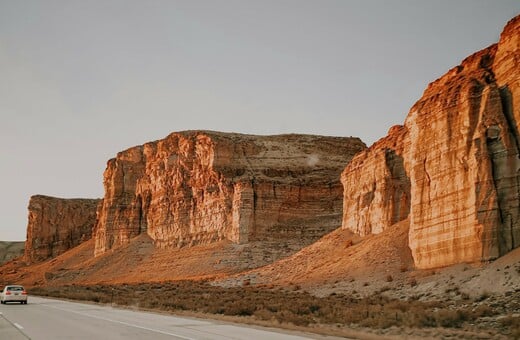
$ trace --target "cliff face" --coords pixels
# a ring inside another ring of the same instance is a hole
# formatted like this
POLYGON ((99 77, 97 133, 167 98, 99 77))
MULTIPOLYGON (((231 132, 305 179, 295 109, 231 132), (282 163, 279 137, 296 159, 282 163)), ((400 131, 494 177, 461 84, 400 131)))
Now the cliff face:
POLYGON ((95 228, 95 254, 99 255, 111 248, 127 243, 129 239, 146 232, 158 247, 179 247, 213 242, 226 239, 239 244, 255 241, 295 241, 304 246, 341 224, 341 202, 342 190, 339 178, 341 170, 354 154, 366 147, 358 138, 344 138, 303 135, 257 136, 211 132, 190 131, 171 134, 162 140, 135 147, 122 152, 108 162, 104 175, 105 197, 99 212, 99 219, 95 228))
POLYGON ((57 256, 70 249, 91 238, 96 219, 96 210, 100 200, 98 199, 64 199, 39 195, 35 195, 30 198, 28 209, 29 211, 28 215, 27 238, 25 245, 24 259, 28 262, 38 262, 57 256))
POLYGON ((343 221, 342 226, 364 236, 372 233, 376 234, 381 232, 388 227, 407 218, 410 210, 410 180, 404 167, 403 152, 408 142, 408 136, 407 129, 402 126, 394 126, 389 132, 388 136, 375 143, 369 148, 356 155, 343 172, 341 178, 344 187, 343 204, 343 221))
POLYGON ((469 57, 442 77, 429 85, 422 97, 411 109, 404 126, 380 141, 355 159, 344 171, 342 179, 345 189, 344 227, 362 234, 379 232, 406 217, 408 210, 410 217, 409 243, 417 268, 431 268, 462 262, 484 261, 498 257, 517 247, 520 242, 519 162, 520 76, 520 21, 518 17, 509 22, 501 36, 500 42, 469 57), (362 183, 362 190, 356 194, 355 183, 362 183), (392 155, 391 167, 387 155, 392 155))

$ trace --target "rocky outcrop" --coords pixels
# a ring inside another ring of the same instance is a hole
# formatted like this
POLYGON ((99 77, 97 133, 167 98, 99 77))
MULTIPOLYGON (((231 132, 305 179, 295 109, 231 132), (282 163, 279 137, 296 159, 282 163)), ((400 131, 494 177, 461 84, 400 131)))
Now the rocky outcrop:
POLYGON ((28 217, 27 236, 24 255, 25 261, 30 263, 42 261, 57 256, 70 249, 91 238, 96 219, 96 209, 101 200, 97 199, 65 199, 39 195, 35 195, 30 198, 28 209, 29 211, 28 217))
POLYGON ((158 247, 178 247, 209 243, 226 239, 239 244, 258 241, 296 242, 302 247, 341 225, 342 191, 339 176, 345 164, 365 146, 359 139, 302 135, 257 136, 204 131, 189 131, 169 134, 165 139, 128 149, 108 162, 104 175, 105 197, 99 211, 99 219, 95 228, 95 254, 99 255, 112 248, 127 243, 131 238, 146 232, 158 247))
POLYGON ((390 129, 388 136, 376 142, 369 148, 356 155, 343 172, 341 178, 344 187, 343 204, 343 228, 347 228, 362 236, 379 233, 398 222, 407 218, 410 210, 410 180, 404 168, 403 151, 407 145, 408 138, 407 129, 402 126, 395 126, 390 129))
POLYGON ((410 215, 409 243, 417 268, 431 268, 462 262, 486 261, 498 257, 519 246, 520 241, 519 162, 520 76, 520 20, 518 16, 508 23, 501 36, 500 42, 465 59, 462 63, 428 86, 420 100, 412 107, 404 125, 360 155, 345 169, 342 178, 345 189, 344 227, 362 234, 375 233, 410 215), (362 190, 356 193, 355 183, 361 183, 362 190))

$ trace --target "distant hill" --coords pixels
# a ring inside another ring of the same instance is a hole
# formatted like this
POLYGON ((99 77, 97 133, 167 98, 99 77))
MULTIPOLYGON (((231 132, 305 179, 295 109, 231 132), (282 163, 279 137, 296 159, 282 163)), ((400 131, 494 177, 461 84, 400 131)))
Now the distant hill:
POLYGON ((21 241, 0 241, 0 264, 2 264, 8 261, 13 258, 24 255, 24 250, 25 242, 21 241))

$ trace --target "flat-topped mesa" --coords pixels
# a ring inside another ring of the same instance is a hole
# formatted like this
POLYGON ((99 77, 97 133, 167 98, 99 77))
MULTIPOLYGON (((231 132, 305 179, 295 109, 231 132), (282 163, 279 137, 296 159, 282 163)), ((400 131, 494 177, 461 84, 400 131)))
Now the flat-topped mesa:
POLYGON ((343 168, 356 153, 364 149, 365 145, 357 138, 329 137, 306 135, 259 136, 205 131, 185 131, 171 134, 164 139, 128 149, 108 162, 104 175, 105 197, 95 229, 95 254, 99 255, 114 247, 127 243, 129 239, 146 232, 158 247, 178 247, 215 242, 226 239, 239 244, 255 241, 293 241, 305 246, 341 224, 342 192, 339 176, 343 168))
POLYGON ((30 197, 28 208, 28 215, 27 238, 25 245, 24 260, 30 263, 39 262, 57 256, 87 240, 92 237, 92 231, 96 221, 96 209, 101 200, 99 199, 67 199, 38 195, 30 197))
POLYGON ((520 16, 508 22, 499 42, 466 58, 462 63, 428 86, 420 100, 412 107, 404 125, 355 158, 346 168, 342 178, 345 189, 345 202, 343 226, 362 234, 378 232, 404 217, 409 207, 409 243, 417 268, 432 268, 463 262, 477 262, 495 259, 520 245, 519 157, 520 85, 520 16), (356 194, 355 183, 360 183, 361 190, 356 194), (392 160, 390 168, 388 154, 392 160))

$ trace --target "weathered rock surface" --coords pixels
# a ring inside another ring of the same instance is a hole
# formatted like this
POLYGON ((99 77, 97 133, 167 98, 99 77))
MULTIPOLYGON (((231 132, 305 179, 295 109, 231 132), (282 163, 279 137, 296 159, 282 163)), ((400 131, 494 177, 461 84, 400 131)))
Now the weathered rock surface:
POLYGON ((369 148, 356 155, 343 172, 341 179, 344 187, 343 204, 343 221, 342 226, 349 229, 362 236, 379 233, 388 227, 407 218, 410 208, 410 180, 405 170, 402 154, 408 140, 407 129, 402 126, 395 126, 390 129, 388 136, 376 142, 369 148))
POLYGON ((342 179, 345 189, 345 202, 343 227, 362 234, 376 233, 405 218, 409 210, 410 220, 409 243, 417 268, 431 268, 462 262, 473 262, 495 259, 520 245, 519 161, 520 77, 520 17, 509 22, 502 34, 499 42, 465 59, 462 63, 428 86, 420 100, 412 107, 403 127, 396 130, 353 160, 344 171, 342 179), (361 190, 356 192, 355 183, 361 183, 361 190))
POLYGON ((128 149, 108 162, 104 175, 105 197, 99 212, 99 219, 95 228, 95 254, 99 255, 112 248, 127 243, 131 238, 146 232, 158 247, 179 247, 213 242, 226 239, 238 244, 260 241, 271 242, 285 242, 288 249, 297 244, 301 248, 341 225, 342 189, 339 177, 343 168, 356 153, 364 149, 366 145, 356 138, 328 137, 305 135, 258 136, 204 131, 189 131, 170 134, 164 139, 128 149))
POLYGON ((34 195, 30 199, 28 208, 29 212, 28 216, 27 237, 24 256, 26 262, 38 262, 57 256, 87 240, 92 237, 92 231, 96 221, 96 209, 101 200, 97 199, 65 199, 39 195, 34 195))

